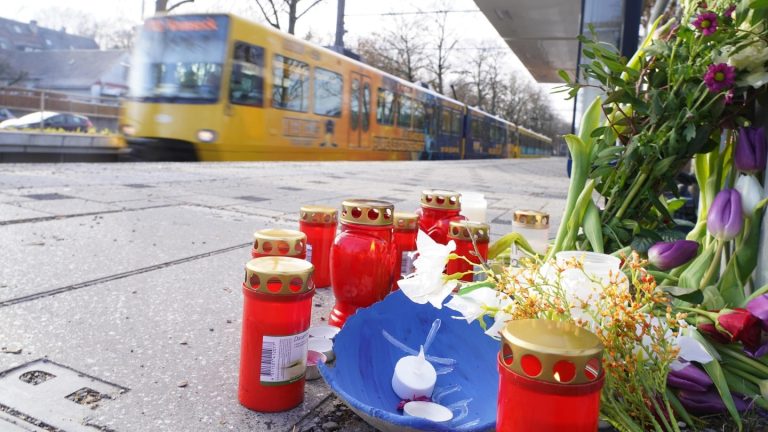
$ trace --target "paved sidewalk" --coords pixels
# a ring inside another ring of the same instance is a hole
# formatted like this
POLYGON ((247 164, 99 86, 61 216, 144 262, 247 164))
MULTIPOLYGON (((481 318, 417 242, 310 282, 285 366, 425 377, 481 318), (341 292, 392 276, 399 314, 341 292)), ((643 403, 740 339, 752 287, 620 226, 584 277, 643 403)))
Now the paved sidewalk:
MULTIPOLYGON (((237 403, 242 295, 240 288, 253 230, 269 227, 297 228, 300 204, 326 204, 338 207, 343 199, 357 197, 384 199, 394 203, 397 210, 416 210, 421 189, 434 188, 481 191, 486 194, 492 239, 510 231, 513 209, 541 209, 552 214, 551 234, 556 230, 568 190, 564 158, 536 160, 429 162, 385 162, 0 165, 0 426, 0 431, 244 431, 341 430, 369 430, 333 399, 322 380, 308 383, 303 405, 281 414, 255 414, 237 403)), ((314 300, 313 323, 325 321, 334 300, 331 290, 318 290, 314 300)))

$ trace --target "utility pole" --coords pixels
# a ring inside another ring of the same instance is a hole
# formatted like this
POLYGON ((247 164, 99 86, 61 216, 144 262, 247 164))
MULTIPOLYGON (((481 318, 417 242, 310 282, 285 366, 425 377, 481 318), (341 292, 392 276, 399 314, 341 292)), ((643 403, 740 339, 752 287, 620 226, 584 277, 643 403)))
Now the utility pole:
POLYGON ((344 22, 345 0, 337 0, 337 12, 336 33, 334 47, 336 51, 343 54, 344 52, 344 48, 343 37, 345 32, 344 27, 344 22))

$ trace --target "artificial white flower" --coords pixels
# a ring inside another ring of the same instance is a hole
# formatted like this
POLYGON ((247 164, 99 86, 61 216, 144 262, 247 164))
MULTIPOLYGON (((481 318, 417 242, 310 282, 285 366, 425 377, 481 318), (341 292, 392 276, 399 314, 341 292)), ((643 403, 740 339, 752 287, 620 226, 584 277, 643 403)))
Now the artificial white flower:
POLYGON ((417 235, 417 246, 418 256, 414 262, 415 272, 398 281, 398 285, 405 295, 412 301, 419 304, 431 303, 436 308, 441 308, 443 300, 449 295, 458 284, 457 280, 446 280, 443 272, 449 256, 456 248, 455 242, 451 241, 446 245, 442 245, 436 242, 424 232, 420 230, 417 235))
POLYGON ((735 185, 735 188, 739 193, 741 197, 742 209, 746 217, 750 217, 753 213, 758 204, 765 196, 765 192, 756 178, 750 175, 740 175, 735 185))
POLYGON ((701 364, 705 364, 711 362, 714 358, 704 346, 696 339, 690 336, 682 335, 678 337, 677 342, 680 349, 678 357, 690 362, 691 361, 695 361, 701 364))
POLYGON ((491 288, 482 287, 464 295, 454 295, 451 299, 445 306, 461 313, 463 318, 466 319, 467 323, 471 323, 486 313, 489 309, 501 311, 510 305, 513 301, 507 295, 499 292, 491 288))
POLYGON ((495 314, 494 320, 494 324, 486 330, 485 334, 492 337, 496 339, 500 339, 500 333, 507 323, 512 317, 511 315, 502 311, 500 311, 495 314))
POLYGON ((765 62, 768 61, 768 45, 760 40, 757 39, 750 45, 732 54, 730 53, 734 51, 733 47, 728 47, 728 50, 724 49, 724 54, 728 56, 727 61, 728 64, 737 68, 738 69, 753 72, 763 70, 765 62))
POLYGON ((741 81, 739 81, 739 84, 749 85, 757 89, 768 83, 768 72, 763 70, 753 72, 748 75, 741 81))

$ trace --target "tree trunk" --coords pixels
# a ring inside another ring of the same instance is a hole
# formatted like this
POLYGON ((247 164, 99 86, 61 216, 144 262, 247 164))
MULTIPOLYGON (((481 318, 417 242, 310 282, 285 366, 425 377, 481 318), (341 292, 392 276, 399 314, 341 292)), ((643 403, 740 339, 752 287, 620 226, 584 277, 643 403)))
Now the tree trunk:
POLYGON ((289 5, 289 22, 288 33, 293 35, 295 32, 295 26, 297 19, 297 5, 299 0, 290 0, 289 5))

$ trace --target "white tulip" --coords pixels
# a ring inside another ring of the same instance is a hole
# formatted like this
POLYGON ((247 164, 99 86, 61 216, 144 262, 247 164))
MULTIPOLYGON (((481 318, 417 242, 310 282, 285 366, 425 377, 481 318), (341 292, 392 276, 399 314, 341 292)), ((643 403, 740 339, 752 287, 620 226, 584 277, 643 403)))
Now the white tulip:
POLYGON ((414 302, 420 304, 430 303, 438 309, 442 307, 442 302, 453 290, 459 283, 455 280, 447 280, 443 274, 444 268, 448 261, 448 257, 456 248, 455 242, 451 241, 446 245, 442 245, 436 242, 423 231, 419 231, 417 235, 417 246, 418 256, 414 262, 415 272, 398 281, 398 285, 405 295, 414 302))
POLYGON ((489 310, 502 310, 509 306, 512 302, 510 297, 491 288, 483 287, 464 295, 454 295, 445 306, 461 313, 463 318, 470 323, 482 316, 489 310))
POLYGON ((735 188, 739 193, 741 197, 742 208, 746 217, 750 217, 753 213, 758 204, 766 196, 763 188, 755 177, 750 175, 740 175, 735 185, 735 188))

